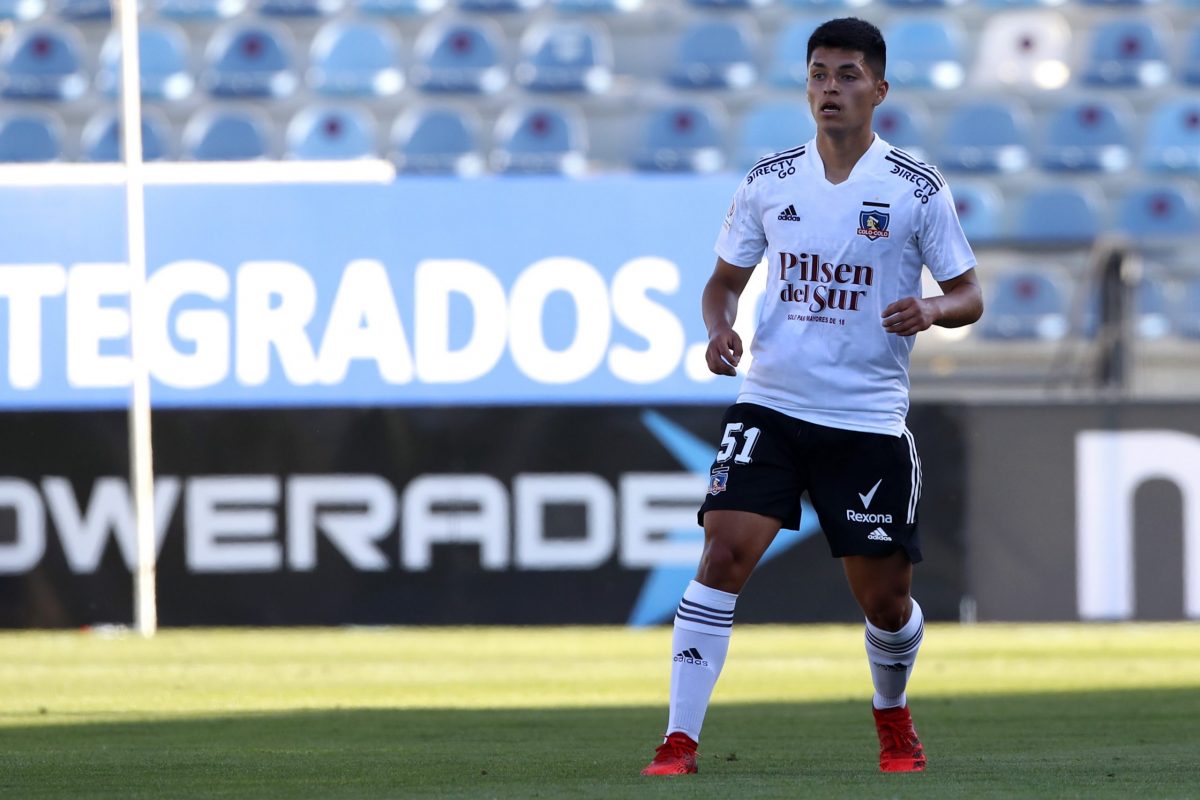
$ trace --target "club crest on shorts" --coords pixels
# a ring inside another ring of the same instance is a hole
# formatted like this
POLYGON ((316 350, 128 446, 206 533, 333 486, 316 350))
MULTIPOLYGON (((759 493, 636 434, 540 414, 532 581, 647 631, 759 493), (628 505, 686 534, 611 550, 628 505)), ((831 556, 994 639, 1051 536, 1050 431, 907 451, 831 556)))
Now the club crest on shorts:
POLYGON ((890 221, 890 214, 880 209, 889 207, 889 204, 863 202, 865 206, 869 206, 860 211, 859 224, 857 234, 868 238, 873 241, 879 238, 889 238, 888 226, 890 221))
POLYGON ((726 490, 729 474, 729 467, 719 467, 713 469, 710 475, 710 479, 708 485, 708 494, 714 496, 726 490))

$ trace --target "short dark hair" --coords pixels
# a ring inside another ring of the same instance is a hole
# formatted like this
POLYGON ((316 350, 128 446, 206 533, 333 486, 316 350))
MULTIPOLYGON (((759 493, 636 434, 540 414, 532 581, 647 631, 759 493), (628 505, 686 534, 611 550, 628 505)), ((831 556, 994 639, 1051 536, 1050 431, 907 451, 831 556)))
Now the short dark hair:
POLYGON ((811 61, 814 50, 820 47, 862 52, 864 56, 864 61, 877 79, 884 79, 886 67, 886 44, 880 29, 868 21, 851 17, 830 20, 820 25, 809 37, 806 63, 811 61))

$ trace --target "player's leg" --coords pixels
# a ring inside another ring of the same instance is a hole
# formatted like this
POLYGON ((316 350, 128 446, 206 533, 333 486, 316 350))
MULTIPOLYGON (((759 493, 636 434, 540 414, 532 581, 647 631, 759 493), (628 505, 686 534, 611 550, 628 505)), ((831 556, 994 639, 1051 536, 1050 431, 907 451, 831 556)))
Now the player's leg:
POLYGON ((874 687, 873 706, 881 747, 880 766, 883 771, 921 771, 927 761, 912 723, 905 692, 923 636, 923 616, 918 603, 910 596, 914 563, 922 559, 916 523, 921 481, 920 464, 912 437, 907 431, 900 437, 848 432, 828 435, 838 454, 828 461, 829 468, 814 480, 811 494, 834 555, 842 559, 849 586, 865 617, 865 646, 874 687))
POLYGON ((737 596, 783 523, 798 527, 800 486, 792 468, 786 418, 762 408, 738 404, 727 411, 722 446, 713 467, 708 496, 699 514, 705 531, 705 543, 696 577, 685 590, 674 619, 669 717, 665 741, 643 775, 664 775, 696 772, 696 748, 711 695, 727 656, 737 596))

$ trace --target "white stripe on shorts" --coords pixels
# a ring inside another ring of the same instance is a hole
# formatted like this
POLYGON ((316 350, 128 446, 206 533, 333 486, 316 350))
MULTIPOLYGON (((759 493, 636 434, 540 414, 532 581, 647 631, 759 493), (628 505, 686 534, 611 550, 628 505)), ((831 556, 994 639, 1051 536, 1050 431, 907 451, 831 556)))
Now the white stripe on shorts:
POLYGON ((922 476, 920 462, 914 438, 909 430, 904 428, 902 435, 909 447, 911 464, 910 479, 910 495, 907 512, 907 523, 912 525, 915 521, 917 507, 921 491, 922 476))

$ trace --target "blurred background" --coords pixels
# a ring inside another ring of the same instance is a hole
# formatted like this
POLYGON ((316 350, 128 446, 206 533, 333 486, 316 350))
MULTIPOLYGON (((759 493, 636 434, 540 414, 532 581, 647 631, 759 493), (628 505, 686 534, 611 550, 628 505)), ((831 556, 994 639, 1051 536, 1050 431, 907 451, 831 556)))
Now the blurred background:
MULTIPOLYGON (((1194 0, 1144 2, 672 0, 145 0, 139 17, 146 197, 160 616, 163 624, 658 623, 668 621, 700 553, 695 514, 735 382, 705 375, 698 305, 719 224, 742 173, 762 155, 807 141, 815 130, 804 100, 806 38, 826 18, 855 14, 877 23, 888 39, 890 95, 876 113, 876 131, 944 172, 980 262, 988 312, 972 328, 924 333, 914 353, 912 427, 924 454, 922 605, 935 620, 1175 619, 1200 616, 1200 8, 1194 0)), ((0 296, 0 625, 58 627, 130 621, 134 531, 125 410, 131 381, 129 288, 118 104, 120 45, 107 1, 0 0, 0 215, 5 235, 0 296)), ((799 532, 782 534, 739 609, 739 621, 851 621, 857 615, 809 511, 799 532)), ((748 337, 761 282, 746 295, 740 324, 748 337)))

